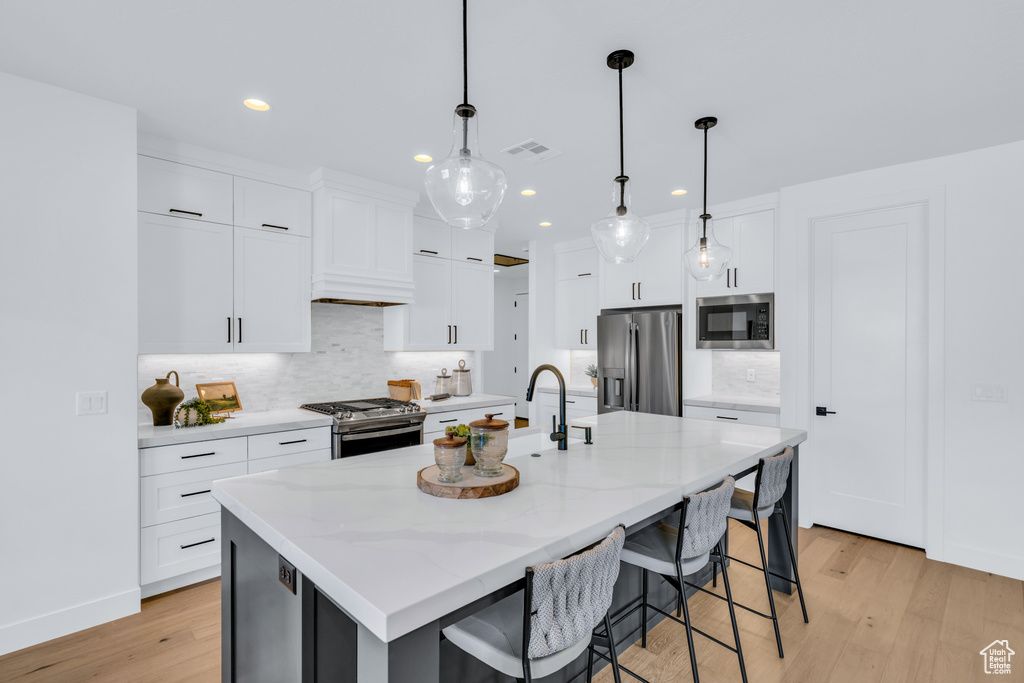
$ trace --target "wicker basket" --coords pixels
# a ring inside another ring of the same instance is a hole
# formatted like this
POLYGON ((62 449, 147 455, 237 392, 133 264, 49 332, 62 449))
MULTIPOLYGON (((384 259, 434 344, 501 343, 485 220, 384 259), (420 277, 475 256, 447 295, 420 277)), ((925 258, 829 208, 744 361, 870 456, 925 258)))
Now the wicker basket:
POLYGON ((388 387, 390 398, 402 401, 410 401, 412 394, 412 380, 389 380, 388 387))

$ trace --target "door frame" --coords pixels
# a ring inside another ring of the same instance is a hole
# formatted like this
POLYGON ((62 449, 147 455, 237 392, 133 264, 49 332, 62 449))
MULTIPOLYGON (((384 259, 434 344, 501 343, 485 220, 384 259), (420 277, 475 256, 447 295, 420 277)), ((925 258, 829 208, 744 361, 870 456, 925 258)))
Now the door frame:
MULTIPOLYGON (((926 273, 925 278, 927 309, 927 363, 925 420, 924 487, 923 535, 926 554, 929 558, 942 560, 944 554, 944 399, 945 377, 944 369, 945 237, 945 187, 937 186, 889 194, 871 196, 799 210, 796 217, 796 264, 806 264, 805 269, 798 268, 794 302, 796 327, 794 357, 796 361, 796 427, 808 431, 808 442, 803 445, 802 474, 807 484, 801 487, 804 492, 800 504, 802 527, 814 524, 815 512, 812 492, 819 484, 821 473, 814 456, 813 369, 813 338, 814 226, 820 221, 913 206, 923 206, 925 210, 926 273)), ((776 251, 777 273, 781 254, 781 248, 776 251)))

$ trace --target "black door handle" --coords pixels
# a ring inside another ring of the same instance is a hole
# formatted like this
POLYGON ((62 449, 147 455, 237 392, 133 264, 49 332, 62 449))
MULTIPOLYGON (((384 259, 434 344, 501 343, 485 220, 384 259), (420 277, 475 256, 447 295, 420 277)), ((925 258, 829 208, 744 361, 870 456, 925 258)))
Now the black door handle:
POLYGON ((831 411, 827 410, 827 407, 817 406, 816 409, 816 416, 825 416, 829 414, 836 414, 835 411, 831 411))

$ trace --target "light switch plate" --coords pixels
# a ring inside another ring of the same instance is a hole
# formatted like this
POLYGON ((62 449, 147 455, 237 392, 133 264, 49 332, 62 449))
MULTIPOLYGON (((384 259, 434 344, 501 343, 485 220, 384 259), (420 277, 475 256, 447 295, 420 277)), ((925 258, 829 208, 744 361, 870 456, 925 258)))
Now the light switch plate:
POLYGON ((755 369, 748 369, 747 372, 746 378, 748 382, 756 382, 756 376, 755 369))
POLYGON ((1004 384, 986 384, 978 383, 971 386, 971 400, 983 402, 1008 402, 1008 386, 1004 384))
POLYGON ((98 415, 107 413, 107 392, 103 391, 94 391, 90 392, 78 392, 76 395, 76 414, 81 416, 84 415, 98 415))

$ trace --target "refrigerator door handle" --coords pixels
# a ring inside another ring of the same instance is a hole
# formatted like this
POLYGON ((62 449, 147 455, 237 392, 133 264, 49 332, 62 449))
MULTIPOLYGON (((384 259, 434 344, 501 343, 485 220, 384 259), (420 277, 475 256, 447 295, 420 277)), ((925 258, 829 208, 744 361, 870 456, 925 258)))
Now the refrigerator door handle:
POLYGON ((633 376, 636 370, 633 361, 635 357, 634 349, 633 322, 627 322, 627 339, 625 365, 626 394, 624 403, 625 411, 633 411, 633 376))
POLYGON ((639 327, 637 323, 630 322, 629 325, 629 337, 627 367, 628 367, 628 375, 627 380, 629 387, 629 393, 628 410, 635 412, 639 410, 638 373, 639 373, 638 360, 638 343, 637 336, 639 327))

